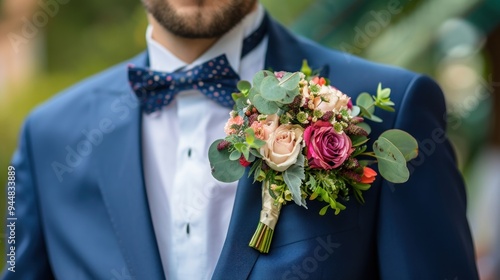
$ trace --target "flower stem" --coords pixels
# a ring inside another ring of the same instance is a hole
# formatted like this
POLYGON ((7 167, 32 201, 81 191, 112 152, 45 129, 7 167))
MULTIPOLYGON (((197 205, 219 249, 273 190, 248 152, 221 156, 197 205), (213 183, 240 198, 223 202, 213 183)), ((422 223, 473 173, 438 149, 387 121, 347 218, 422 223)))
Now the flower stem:
POLYGON ((262 253, 268 253, 270 249, 271 243, 273 236, 275 227, 278 221, 282 204, 276 202, 274 198, 269 193, 273 191, 269 187, 269 182, 265 181, 262 187, 262 209, 259 222, 256 230, 249 244, 249 246, 257 250, 262 253))
POLYGON ((274 230, 269 227, 261 222, 259 222, 256 231, 253 236, 249 244, 249 246, 257 250, 262 253, 268 253, 270 248, 271 243, 274 232, 274 230))

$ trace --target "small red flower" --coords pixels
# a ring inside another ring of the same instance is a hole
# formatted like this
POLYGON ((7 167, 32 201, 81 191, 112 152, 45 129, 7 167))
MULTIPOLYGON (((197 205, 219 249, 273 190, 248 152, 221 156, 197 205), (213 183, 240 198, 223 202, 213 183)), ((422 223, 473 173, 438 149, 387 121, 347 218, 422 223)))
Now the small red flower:
POLYGON ((363 174, 361 178, 361 183, 367 184, 371 184, 375 181, 377 174, 374 170, 368 167, 364 167, 363 172, 363 174))
POLYGON ((326 82, 325 78, 321 77, 315 77, 312 79, 312 83, 313 82, 318 85, 322 86, 326 84, 326 82))
POLYGON ((250 162, 249 162, 245 159, 243 155, 242 155, 239 160, 239 162, 243 167, 247 167, 252 163, 250 162))

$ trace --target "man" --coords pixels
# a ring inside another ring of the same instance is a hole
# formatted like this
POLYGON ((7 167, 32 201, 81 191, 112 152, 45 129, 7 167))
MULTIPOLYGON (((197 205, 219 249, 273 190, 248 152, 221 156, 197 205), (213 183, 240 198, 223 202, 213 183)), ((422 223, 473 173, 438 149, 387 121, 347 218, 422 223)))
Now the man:
POLYGON ((133 59, 114 67, 69 89, 38 108, 27 118, 13 162, 16 172, 16 273, 6 271, 3 279, 336 279, 477 279, 472 243, 465 215, 465 196, 463 182, 456 167, 453 152, 445 136, 444 103, 442 92, 431 79, 399 69, 375 64, 329 50, 291 34, 267 16, 260 5, 252 0, 144 0, 150 23, 147 33, 148 51, 133 59), (318 216, 319 204, 311 202, 308 210, 292 205, 283 208, 269 254, 261 254, 247 245, 256 227, 261 207, 260 186, 245 177, 236 184, 221 184, 212 179, 206 151, 212 141, 223 136, 223 127, 230 111, 217 76, 231 67, 243 79, 249 80, 260 69, 298 71, 303 59, 329 77, 334 85, 355 99, 359 92, 373 92, 379 82, 391 88, 398 113, 381 115, 386 122, 373 126, 374 134, 393 127, 408 131, 427 148, 411 165, 412 175, 408 183, 395 187, 380 179, 366 194, 364 206, 350 200, 341 215, 318 216), (210 84, 198 81, 196 77, 202 71, 214 79, 210 84), (157 87, 171 81, 166 87, 174 91, 172 96, 162 95, 157 87))

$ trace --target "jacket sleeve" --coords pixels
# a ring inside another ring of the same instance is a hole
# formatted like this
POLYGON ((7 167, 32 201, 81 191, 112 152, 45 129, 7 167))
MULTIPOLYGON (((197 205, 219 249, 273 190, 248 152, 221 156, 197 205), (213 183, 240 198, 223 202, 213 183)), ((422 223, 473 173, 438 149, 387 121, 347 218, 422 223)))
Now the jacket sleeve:
POLYGON ((454 152, 446 135, 446 108, 442 91, 434 81, 424 76, 416 76, 410 83, 405 94, 395 122, 394 127, 406 131, 415 137, 419 144, 419 156, 408 164, 411 176, 407 183, 396 185, 384 181, 381 187, 378 221, 378 254, 381 279, 389 280, 414 279, 467 279, 472 280, 478 278, 471 235, 466 217, 466 196, 464 183, 457 166, 454 152))
POLYGON ((14 201, 10 204, 16 209, 7 214, 7 218, 18 218, 14 220, 7 220, 7 225, 6 238, 6 244, 7 254, 15 253, 14 259, 7 255, 7 261, 14 260, 12 263, 7 262, 1 277, 1 279, 8 280, 20 279, 24 280, 47 279, 54 279, 49 263, 48 255, 46 250, 40 216, 40 211, 37 201, 37 192, 34 168, 32 154, 30 148, 29 118, 23 127, 18 148, 13 157, 11 165, 15 170, 14 180, 7 184, 7 193, 11 191, 10 195, 14 194, 8 201, 14 201), (14 236, 14 238, 9 239, 10 236, 14 236), (15 190, 12 187, 14 184, 15 190))

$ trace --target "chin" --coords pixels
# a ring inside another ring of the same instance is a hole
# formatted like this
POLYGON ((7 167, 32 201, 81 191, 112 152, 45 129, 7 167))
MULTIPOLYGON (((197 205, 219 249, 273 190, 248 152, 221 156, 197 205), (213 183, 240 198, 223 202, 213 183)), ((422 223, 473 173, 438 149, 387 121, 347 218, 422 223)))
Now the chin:
POLYGON ((228 5, 236 1, 228 0, 163 0, 167 2, 171 5, 171 6, 178 10, 185 9, 203 9, 221 7, 228 5))

